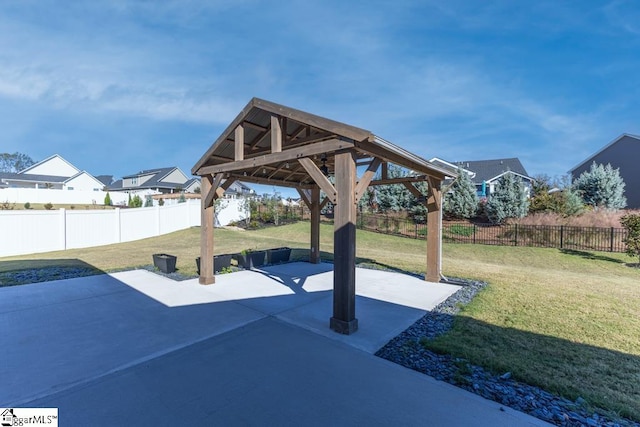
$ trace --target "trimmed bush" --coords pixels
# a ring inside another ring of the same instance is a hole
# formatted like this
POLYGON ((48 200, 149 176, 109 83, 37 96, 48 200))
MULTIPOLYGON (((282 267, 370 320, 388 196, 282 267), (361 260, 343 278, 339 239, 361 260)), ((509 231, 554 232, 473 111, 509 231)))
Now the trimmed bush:
POLYGON ((639 267, 640 265, 640 214, 629 214, 622 217, 620 221, 626 230, 628 234, 624 240, 626 247, 626 254, 632 257, 637 256, 639 260, 639 267))

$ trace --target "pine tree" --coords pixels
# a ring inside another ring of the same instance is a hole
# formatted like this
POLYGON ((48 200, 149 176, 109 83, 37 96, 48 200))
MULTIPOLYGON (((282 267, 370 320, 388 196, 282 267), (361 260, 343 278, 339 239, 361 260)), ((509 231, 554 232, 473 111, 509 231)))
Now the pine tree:
POLYGON ((130 207, 139 208, 137 207, 142 207, 143 204, 142 199, 139 195, 135 195, 131 201, 129 205, 130 207))
POLYGON ((128 207, 133 207, 133 204, 131 195, 129 192, 128 197, 128 204, 127 202, 128 207))
POLYGON ((107 206, 111 206, 112 204, 112 200, 111 200, 109 192, 107 192, 104 199, 104 205, 107 206))
POLYGON ((445 197, 444 204, 444 214, 450 217, 461 219, 468 219, 474 217, 477 211, 478 201, 477 191, 468 174, 463 170, 460 167, 458 171, 459 176, 454 182, 445 197))
POLYGON ((528 213, 529 202, 521 179, 512 173, 505 173, 497 185, 497 189, 491 196, 486 206, 487 215, 490 221, 495 224, 499 224, 503 223, 510 218, 522 218, 528 213))
MULTIPOLYGON (((381 212, 395 211, 396 212, 409 209, 410 204, 411 194, 404 185, 398 184, 394 184, 392 185, 385 185, 378 188, 376 192, 378 207, 381 212)), ((393 165, 389 165, 387 174, 388 178, 398 178, 407 176, 407 172, 400 167, 393 165)))
POLYGON ((571 184, 570 177, 566 176, 559 179, 557 178, 552 181, 547 175, 539 175, 532 184, 533 195, 529 205, 529 213, 550 212, 557 213, 566 217, 570 216, 578 215, 584 211, 584 205, 581 198, 571 184), (551 191, 552 186, 556 191, 551 191))
POLYGON ((626 198, 624 194, 625 183, 619 173, 619 169, 613 169, 609 163, 605 166, 593 162, 589 171, 583 172, 574 183, 574 187, 586 205, 592 206, 596 208, 619 209, 624 208, 627 204, 626 198))

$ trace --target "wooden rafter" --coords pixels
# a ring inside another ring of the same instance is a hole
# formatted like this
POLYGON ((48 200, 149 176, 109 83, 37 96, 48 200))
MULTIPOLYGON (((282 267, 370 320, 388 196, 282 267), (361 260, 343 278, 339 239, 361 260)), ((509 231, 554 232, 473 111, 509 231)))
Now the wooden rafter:
MULTIPOLYGON (((324 133, 319 134, 317 133, 308 137, 300 138, 287 144, 287 145, 282 148, 288 149, 302 146, 323 141, 329 139, 336 138, 336 134, 324 133)), ((261 155, 262 153, 266 153, 271 151, 270 147, 255 149, 248 158, 261 155)))
POLYGON ((262 131, 249 143, 250 147, 250 150, 255 150, 259 143, 268 135, 269 135, 271 128, 271 124, 269 124, 269 126, 262 131))
POLYGON ((239 161, 244 159, 244 145, 245 141, 244 134, 245 136, 244 127, 242 124, 236 127, 235 132, 235 156, 234 160, 239 161))
POLYGON ((265 132, 268 131, 269 128, 251 122, 246 120, 245 120, 242 122, 244 126, 250 127, 261 132, 265 132))
POLYGON ((290 140, 295 140, 306 128, 307 127, 303 125, 299 125, 290 136, 290 140))
POLYGON ((272 115, 271 118, 271 153, 278 153, 282 151, 283 140, 283 136, 282 125, 279 117, 272 115))
POLYGON ((283 181, 288 181, 288 180, 296 175, 300 174, 301 170, 303 169, 301 165, 297 164, 287 176, 283 178, 283 181))

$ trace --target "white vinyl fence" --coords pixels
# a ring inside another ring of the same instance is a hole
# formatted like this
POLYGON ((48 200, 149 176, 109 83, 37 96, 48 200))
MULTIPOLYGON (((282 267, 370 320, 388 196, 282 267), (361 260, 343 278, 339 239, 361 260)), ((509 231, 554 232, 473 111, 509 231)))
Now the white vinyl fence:
MULTIPOLYGON (((54 206, 57 204, 95 204, 100 205, 104 204, 104 200, 107 192, 101 191, 75 190, 49 189, 41 188, 37 189, 33 188, 8 188, 0 190, 0 202, 6 202, 16 203, 20 209, 23 204, 28 202, 32 204, 37 203, 45 204, 51 202, 54 206)), ((109 192, 113 205, 126 205, 129 195, 123 192, 109 192)), ((140 197, 144 200, 142 192, 140 197)))
MULTIPOLYGON (((0 211, 0 257, 96 246, 131 241, 156 236, 199 225, 201 220, 200 200, 188 200, 184 203, 172 205, 143 208, 100 210, 68 210, 62 209, 49 211, 19 210, 0 211)), ((228 204, 218 213, 216 222, 226 226, 230 221, 237 221, 247 217, 238 201, 230 200, 228 204)))

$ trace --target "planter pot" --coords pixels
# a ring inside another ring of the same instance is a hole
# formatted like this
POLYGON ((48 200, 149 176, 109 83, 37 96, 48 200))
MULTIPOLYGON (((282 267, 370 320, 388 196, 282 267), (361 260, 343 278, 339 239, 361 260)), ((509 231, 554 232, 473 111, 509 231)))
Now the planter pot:
POLYGON ((153 254, 153 258, 154 266, 164 273, 173 273, 176 269, 176 265, 177 257, 172 255, 164 254, 153 254))
POLYGON ((275 264, 289 261, 291 253, 291 248, 287 247, 283 247, 277 248, 267 250, 267 262, 270 264, 275 264))
MULTIPOLYGON (((232 254, 222 254, 220 255, 214 255, 214 273, 219 273, 222 269, 226 268, 230 268, 231 264, 232 254)), ((200 257, 197 257, 196 260, 197 270, 197 274, 200 275, 200 257)))
POLYGON ((249 269, 262 266, 265 262, 266 251, 256 251, 245 254, 235 254, 234 257, 238 262, 238 266, 245 269, 249 269))
POLYGON ((226 268, 230 268, 231 264, 232 255, 230 254, 220 254, 222 255, 218 255, 214 256, 214 270, 216 274, 226 268))

